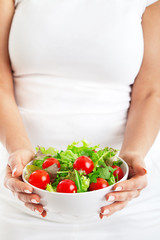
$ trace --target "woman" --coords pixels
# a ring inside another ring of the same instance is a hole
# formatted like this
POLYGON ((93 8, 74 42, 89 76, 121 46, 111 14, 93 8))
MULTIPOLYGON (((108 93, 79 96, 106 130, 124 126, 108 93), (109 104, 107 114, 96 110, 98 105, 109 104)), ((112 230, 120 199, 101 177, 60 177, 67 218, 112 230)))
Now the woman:
POLYGON ((115 240, 118 236, 127 239, 152 239, 158 239, 159 235, 160 213, 159 189, 157 185, 157 172, 160 153, 155 140, 160 128, 160 89, 159 84, 160 72, 159 68, 160 56, 160 33, 159 29, 160 19, 160 2, 155 0, 111 0, 90 1, 70 0, 66 1, 62 0, 16 0, 0 0, 0 83, 1 103, 0 138, 9 155, 4 183, 6 190, 2 185, 0 202, 1 210, 1 239, 48 239, 52 238, 59 239, 66 237, 70 239, 106 239, 110 237, 115 240), (34 156, 34 149, 38 144, 45 147, 52 146, 58 149, 63 149, 74 140, 80 140, 84 138, 94 144, 119 148, 121 157, 127 162, 130 168, 130 179, 114 186, 113 191, 106 196, 106 201, 115 201, 111 205, 102 207, 98 222, 93 221, 83 224, 69 224, 59 223, 50 217, 39 203, 41 197, 32 193, 33 188, 22 182, 21 175, 24 167, 34 156))

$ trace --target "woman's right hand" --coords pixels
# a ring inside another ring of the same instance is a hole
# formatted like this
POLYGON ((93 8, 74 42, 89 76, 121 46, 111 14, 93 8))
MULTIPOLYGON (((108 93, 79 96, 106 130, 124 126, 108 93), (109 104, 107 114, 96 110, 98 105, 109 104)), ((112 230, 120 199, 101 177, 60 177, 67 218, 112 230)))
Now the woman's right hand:
POLYGON ((4 181, 4 186, 13 192, 14 196, 17 196, 20 201, 24 202, 25 206, 29 208, 30 210, 34 211, 38 214, 42 215, 44 217, 46 216, 46 212, 41 204, 39 204, 40 200, 40 196, 36 194, 32 193, 33 192, 33 188, 29 185, 23 182, 22 177, 22 173, 25 166, 25 165, 33 159, 35 155, 36 154, 32 151, 24 149, 22 149, 14 152, 10 155, 8 160, 8 164, 6 168, 6 173, 4 181))

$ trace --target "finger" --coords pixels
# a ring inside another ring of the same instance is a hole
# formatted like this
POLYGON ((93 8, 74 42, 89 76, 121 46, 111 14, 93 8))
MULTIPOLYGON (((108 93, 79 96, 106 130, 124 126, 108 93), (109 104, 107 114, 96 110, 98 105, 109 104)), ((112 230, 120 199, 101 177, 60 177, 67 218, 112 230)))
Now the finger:
POLYGON ((9 189, 14 192, 19 192, 31 194, 33 191, 32 187, 26 183, 23 182, 17 179, 11 178, 10 178, 6 180, 5 184, 7 187, 9 189))
POLYGON ((46 211, 44 210, 42 205, 38 204, 38 205, 30 203, 25 203, 25 206, 31 210, 32 211, 33 211, 38 214, 43 216, 44 218, 46 215, 46 211))
POLYGON ((147 172, 147 171, 144 164, 144 161, 140 161, 139 159, 134 159, 134 161, 132 161, 132 167, 135 173, 136 174, 142 176, 148 173, 147 172))
POLYGON ((110 202, 121 201, 129 201, 134 198, 138 197, 140 194, 140 190, 133 190, 135 191, 120 192, 113 192, 106 195, 106 200, 110 202))
POLYGON ((122 159, 124 159, 127 163, 129 167, 129 176, 137 175, 142 176, 146 174, 147 172, 145 163, 143 158, 141 158, 138 156, 132 153, 133 154, 128 153, 130 154, 121 154, 122 159))
POLYGON ((136 176, 138 175, 135 176, 128 180, 124 181, 121 182, 114 185, 113 188, 114 191, 125 191, 140 190, 146 187, 147 185, 147 179, 146 175, 144 176, 136 176))
POLYGON ((41 217, 46 217, 47 213, 45 210, 44 210, 41 215, 43 216, 41 217))
POLYGON ((21 157, 17 155, 13 156, 11 155, 8 160, 8 163, 10 167, 12 172, 12 176, 20 176, 22 173, 24 167, 21 160, 21 157))
POLYGON ((37 204, 39 204, 40 200, 40 197, 36 194, 31 194, 19 193, 15 193, 15 195, 20 201, 25 202, 37 204))
POLYGON ((111 215, 117 211, 121 210, 127 205, 128 201, 124 201, 120 202, 116 202, 110 205, 105 206, 101 207, 101 210, 100 217, 106 216, 110 216, 111 215))
POLYGON ((24 182, 17 178, 13 178, 11 174, 11 170, 9 166, 7 166, 6 171, 6 175, 4 181, 4 186, 14 192, 32 193, 33 191, 33 189, 29 184, 25 183, 24 182))
POLYGON ((12 176, 14 177, 18 177, 18 176, 22 175, 23 170, 25 165, 24 163, 26 163, 32 160, 34 156, 33 154, 29 154, 23 151, 23 155, 24 154, 26 153, 26 156, 23 156, 23 158, 22 157, 19 152, 19 154, 17 154, 15 153, 10 155, 8 160, 8 164, 10 167, 12 172, 12 176), (23 159, 24 157, 26 159, 23 159))

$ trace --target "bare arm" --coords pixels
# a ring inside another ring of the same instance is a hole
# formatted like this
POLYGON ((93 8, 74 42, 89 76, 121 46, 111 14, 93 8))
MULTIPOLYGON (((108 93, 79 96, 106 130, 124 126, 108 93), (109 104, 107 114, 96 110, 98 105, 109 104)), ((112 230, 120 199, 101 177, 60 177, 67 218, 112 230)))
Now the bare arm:
POLYGON ((124 141, 121 151, 121 155, 131 152, 137 155, 143 159, 153 143, 160 128, 160 26, 160 2, 158 2, 147 9, 143 17, 142 26, 143 24, 144 40, 144 57, 142 65, 139 73, 133 87, 131 100, 131 104, 129 112, 124 141))
POLYGON ((14 0, 0 0, 0 94, 1 98, 0 105, 0 140, 7 149, 9 153, 11 153, 19 149, 28 149, 34 151, 29 140, 21 119, 15 100, 14 96, 13 83, 12 74, 9 57, 8 50, 8 43, 9 33, 14 12, 14 0))
POLYGON ((160 1, 148 7, 143 15, 142 24, 144 36, 144 56, 142 65, 138 75, 133 86, 131 98, 131 103, 128 116, 124 139, 120 153, 120 155, 128 164, 130 168, 129 180, 114 185, 113 189, 115 192, 107 194, 106 200, 116 201, 108 206, 102 207, 100 217, 107 216, 125 207, 129 200, 139 196, 140 192, 147 184, 145 165, 144 158, 152 145, 160 129, 160 26, 160 1), (108 213, 104 213, 104 211, 108 211, 108 213))
POLYGON ((12 21, 14 14, 14 0, 0 0, 0 94, 1 98, 0 105, 0 140, 6 148, 10 155, 8 160, 8 164, 6 170, 6 175, 4 180, 4 184, 6 188, 10 189, 21 201, 25 203, 25 206, 39 214, 46 217, 46 211, 43 210, 43 206, 39 204, 40 198, 37 194, 32 194, 33 188, 21 180, 21 176, 24 166, 33 158, 34 154, 34 150, 30 142, 23 124, 23 122, 19 113, 14 96, 14 89, 13 82, 12 73, 8 51, 8 42, 10 29, 12 21))

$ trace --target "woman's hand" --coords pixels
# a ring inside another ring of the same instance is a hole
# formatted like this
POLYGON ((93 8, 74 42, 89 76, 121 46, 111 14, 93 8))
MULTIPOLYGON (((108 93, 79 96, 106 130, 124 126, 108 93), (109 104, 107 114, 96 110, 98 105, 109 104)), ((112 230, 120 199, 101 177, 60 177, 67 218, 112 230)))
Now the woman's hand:
POLYGON ((35 154, 33 151, 23 149, 12 153, 9 157, 8 162, 8 164, 6 168, 6 175, 4 181, 4 183, 5 187, 12 191, 14 195, 18 197, 18 199, 24 202, 25 206, 29 208, 30 210, 34 211, 39 214, 40 214, 44 217, 46 216, 46 212, 43 208, 43 206, 39 204, 40 200, 40 197, 36 194, 32 194, 33 190, 32 187, 22 181, 22 173, 25 166, 25 165, 33 159, 35 154))
POLYGON ((146 174, 147 172, 145 168, 145 164, 143 159, 142 159, 138 156, 132 153, 126 153, 128 154, 123 154, 119 156, 126 161, 129 167, 129 179, 125 181, 115 184, 113 188, 114 192, 108 193, 106 196, 106 200, 109 201, 113 202, 112 204, 105 206, 101 208, 100 218, 102 219, 105 216, 109 216, 118 211, 122 209, 127 205, 128 201, 132 200, 134 198, 138 197, 140 194, 141 190, 147 186, 147 178, 146 174))

